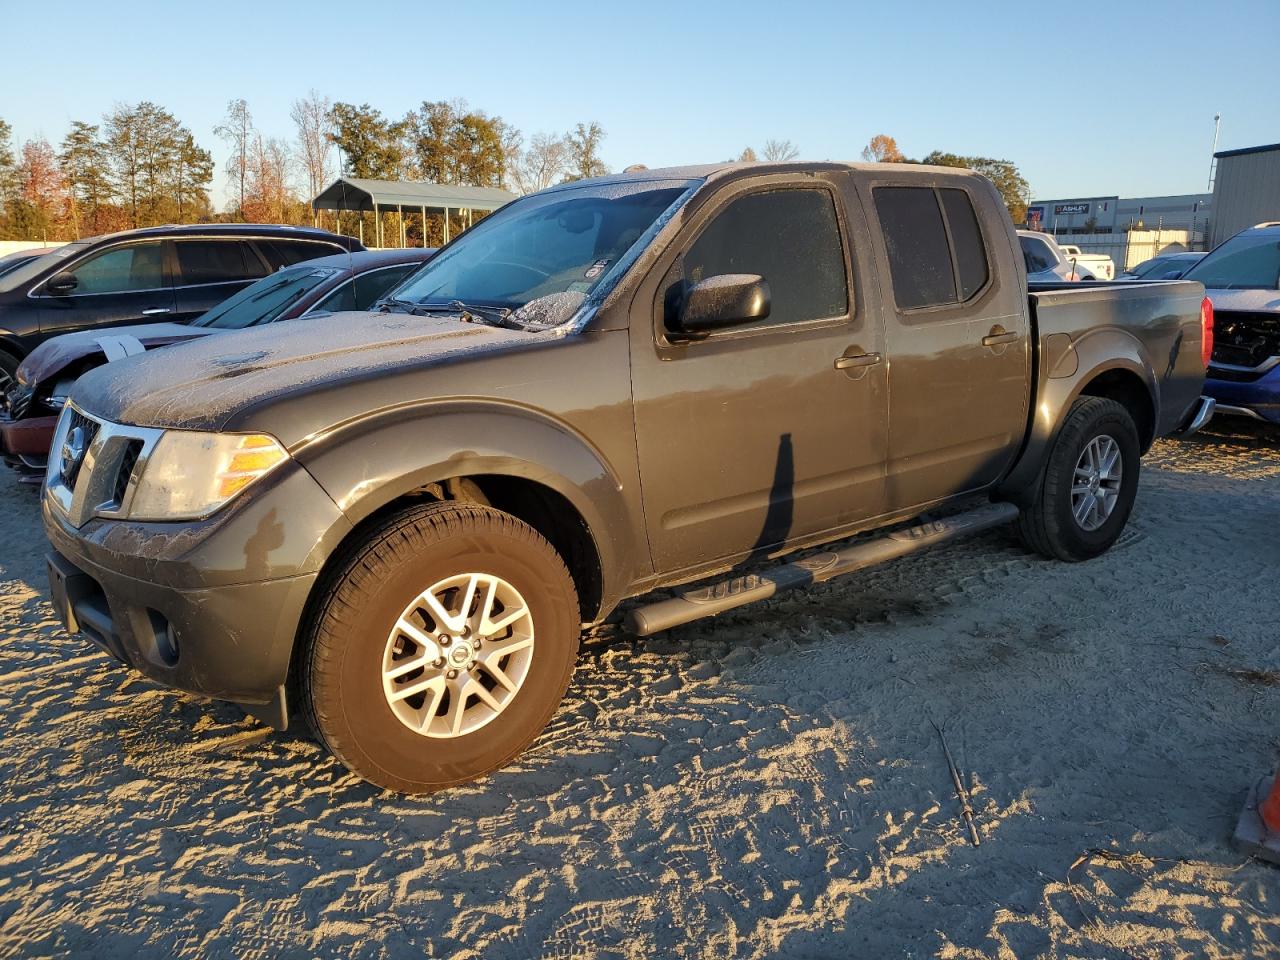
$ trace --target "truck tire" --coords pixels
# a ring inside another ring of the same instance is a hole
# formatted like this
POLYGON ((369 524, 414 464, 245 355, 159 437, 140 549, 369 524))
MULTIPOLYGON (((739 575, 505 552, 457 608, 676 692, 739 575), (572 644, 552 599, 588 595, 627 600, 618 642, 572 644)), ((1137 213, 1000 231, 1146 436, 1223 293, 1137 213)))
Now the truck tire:
POLYGON ((1057 435, 1036 488, 1035 499, 1021 511, 1018 526, 1022 539, 1029 547, 1048 557, 1073 562, 1094 558, 1109 549, 1120 536, 1131 512, 1136 494, 1140 468, 1140 442, 1135 422, 1125 407, 1111 399, 1084 396, 1074 402, 1057 435))
POLYGON ((426 793, 472 780, 508 763, 540 733, 562 700, 574 668, 579 642, 580 616, 575 586, 560 556, 539 533, 515 517, 482 505, 448 502, 414 506, 392 516, 373 529, 328 578, 307 627, 300 662, 303 709, 313 731, 339 760, 368 782, 404 793, 426 793))

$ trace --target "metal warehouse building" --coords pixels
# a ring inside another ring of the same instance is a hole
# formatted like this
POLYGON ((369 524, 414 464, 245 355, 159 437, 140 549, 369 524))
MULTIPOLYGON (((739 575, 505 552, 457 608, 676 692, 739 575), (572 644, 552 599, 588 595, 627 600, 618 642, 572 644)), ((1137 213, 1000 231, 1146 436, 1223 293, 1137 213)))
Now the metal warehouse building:
POLYGON ((1028 223, 1032 228, 1059 235, 1080 233, 1107 234, 1146 229, 1185 230, 1194 237, 1205 233, 1210 218, 1212 194, 1190 194, 1183 195, 1124 198, 1115 195, 1051 200, 1034 200, 1027 210, 1028 223))
POLYGON ((1219 152, 1215 154, 1216 167, 1212 205, 1211 246, 1215 246, 1245 228, 1261 222, 1280 220, 1280 143, 1219 152))

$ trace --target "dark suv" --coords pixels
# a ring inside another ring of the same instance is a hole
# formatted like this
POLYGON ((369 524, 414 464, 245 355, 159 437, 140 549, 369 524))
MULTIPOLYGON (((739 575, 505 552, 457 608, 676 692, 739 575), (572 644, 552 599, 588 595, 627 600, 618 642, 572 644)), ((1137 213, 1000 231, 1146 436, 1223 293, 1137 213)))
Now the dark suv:
POLYGON ((358 241, 321 230, 273 225, 242 224, 167 226, 125 231, 69 243, 0 276, 0 394, 6 392, 18 363, 41 342, 53 336, 74 331, 157 320, 184 322, 201 314, 251 282, 290 264, 344 251, 364 249, 358 241))

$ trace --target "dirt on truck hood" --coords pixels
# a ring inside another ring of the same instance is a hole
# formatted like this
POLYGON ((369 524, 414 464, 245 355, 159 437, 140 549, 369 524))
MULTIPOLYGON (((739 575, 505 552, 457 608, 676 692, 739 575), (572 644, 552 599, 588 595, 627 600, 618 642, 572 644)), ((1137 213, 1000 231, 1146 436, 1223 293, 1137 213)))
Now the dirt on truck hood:
POLYGON ((86 411, 114 422, 145 426, 217 430, 238 410, 276 397, 292 395, 347 380, 363 379, 413 366, 431 365, 454 357, 547 336, 462 321, 456 318, 412 316, 407 314, 353 312, 307 318, 209 337, 134 356, 97 368, 80 379, 70 395, 73 402, 86 411))

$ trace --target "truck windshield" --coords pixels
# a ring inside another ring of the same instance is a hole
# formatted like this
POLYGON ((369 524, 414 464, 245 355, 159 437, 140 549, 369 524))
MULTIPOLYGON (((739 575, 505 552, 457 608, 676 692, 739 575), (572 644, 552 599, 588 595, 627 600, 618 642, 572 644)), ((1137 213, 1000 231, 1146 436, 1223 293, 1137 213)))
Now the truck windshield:
POLYGON ((1185 274, 1182 279, 1200 281, 1206 288, 1221 289, 1258 289, 1273 290, 1280 289, 1280 237, 1270 231, 1240 233, 1224 243, 1208 255, 1185 274))
POLYGON ((397 289, 391 307, 447 308, 454 305, 515 312, 516 319, 542 326, 564 323, 637 242, 689 187, 689 181, 654 181, 593 184, 547 191, 514 202, 477 224, 397 289))
POLYGON ((309 292, 341 272, 338 268, 324 268, 299 266, 285 269, 252 284, 192 322, 191 326, 221 329, 239 329, 272 322, 292 304, 296 302, 309 292))

